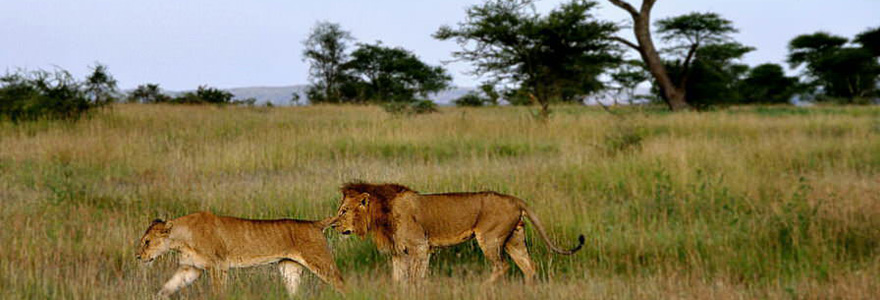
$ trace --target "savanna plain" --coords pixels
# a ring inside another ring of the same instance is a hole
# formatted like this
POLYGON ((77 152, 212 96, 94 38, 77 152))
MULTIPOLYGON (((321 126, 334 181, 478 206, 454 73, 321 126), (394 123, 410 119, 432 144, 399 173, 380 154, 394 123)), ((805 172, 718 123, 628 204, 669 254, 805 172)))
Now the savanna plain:
MULTIPOLYGON (((588 106, 557 107, 549 122, 536 122, 526 107, 442 108, 439 113, 396 118, 373 106, 321 106, 264 108, 119 104, 74 123, 49 121, 15 124, 0 121, 0 299, 123 299, 152 297, 177 268, 173 253, 145 266, 134 258, 139 237, 154 218, 170 219, 200 210, 246 218, 274 219, 279 218, 321 219, 334 214, 340 199, 338 187, 346 181, 397 182, 423 192, 444 192, 492 190, 526 199, 561 247, 573 246, 579 233, 587 236, 585 248, 571 257, 552 254, 527 223, 527 242, 538 269, 539 284, 523 287, 520 272, 513 266, 503 283, 483 286, 491 268, 474 242, 435 251, 428 281, 415 291, 392 285, 389 258, 377 252, 368 239, 346 238, 328 229, 327 236, 351 293, 341 296, 309 274, 301 297, 325 299, 426 298, 538 299, 809 298, 867 299, 880 295, 880 107, 739 107, 699 113, 666 113, 649 109, 618 108, 614 114, 588 106)), ((287 298, 278 270, 269 266, 230 271, 226 299, 287 298)), ((174 297, 186 299, 216 298, 206 276, 174 297)))

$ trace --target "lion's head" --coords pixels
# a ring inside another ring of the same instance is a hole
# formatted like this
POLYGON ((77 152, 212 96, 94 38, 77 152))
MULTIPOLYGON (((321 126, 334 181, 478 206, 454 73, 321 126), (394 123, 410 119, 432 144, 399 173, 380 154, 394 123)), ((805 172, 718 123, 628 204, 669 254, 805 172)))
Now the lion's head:
POLYGON ((364 193, 343 193, 342 203, 337 212, 338 218, 331 226, 340 233, 346 235, 353 233, 363 237, 367 233, 369 226, 369 214, 368 207, 370 200, 370 193, 362 192, 364 193))
POLYGON ((170 245, 169 238, 172 227, 172 224, 156 218, 150 225, 143 236, 140 240, 140 246, 136 254, 136 258, 145 262, 150 262, 170 249, 170 245))
POLYGON ((408 187, 396 184, 373 184, 361 182, 352 182, 342 186, 340 190, 343 196, 341 204, 337 212, 337 220, 331 226, 343 234, 355 234, 363 236, 370 232, 378 230, 380 235, 386 235, 389 228, 389 216, 393 200, 400 194, 412 191, 408 187))

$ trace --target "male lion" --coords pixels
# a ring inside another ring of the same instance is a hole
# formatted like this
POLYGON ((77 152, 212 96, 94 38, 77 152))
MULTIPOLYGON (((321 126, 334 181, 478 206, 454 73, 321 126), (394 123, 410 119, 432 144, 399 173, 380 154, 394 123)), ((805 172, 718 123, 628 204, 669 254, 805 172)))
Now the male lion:
POLYGON ((286 219, 278 220, 250 220, 231 217, 217 216, 208 212, 199 212, 168 221, 154 220, 140 240, 141 245, 136 255, 139 260, 149 262, 169 251, 174 250, 180 253, 178 270, 159 292, 159 296, 167 297, 196 280, 204 270, 209 271, 213 278, 212 282, 217 288, 224 283, 228 268, 238 268, 277 263, 287 289, 290 294, 296 294, 304 267, 340 292, 344 291, 344 284, 322 231, 334 221, 335 217, 319 221, 306 221, 286 219))
POLYGON ((392 254, 393 276, 394 281, 419 280, 426 275, 431 248, 456 245, 475 237, 485 256, 493 264, 493 273, 487 282, 494 282, 504 275, 508 267, 502 256, 502 247, 523 272, 527 285, 534 282, 535 268, 529 256, 525 241, 523 217, 528 218, 551 250, 559 254, 572 255, 584 245, 584 235, 579 236, 579 244, 571 250, 562 250, 550 241, 542 225, 533 212, 518 198, 493 192, 430 194, 421 194, 399 184, 372 184, 359 182, 345 184, 341 189, 343 199, 337 214, 337 220, 330 225, 344 235, 354 233, 362 237, 370 232, 379 250, 392 254))

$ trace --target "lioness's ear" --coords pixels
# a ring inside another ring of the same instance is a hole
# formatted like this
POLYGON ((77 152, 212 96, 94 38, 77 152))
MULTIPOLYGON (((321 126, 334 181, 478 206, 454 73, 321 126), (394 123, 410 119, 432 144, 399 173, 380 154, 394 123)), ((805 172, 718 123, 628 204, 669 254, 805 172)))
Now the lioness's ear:
POLYGON ((363 193, 360 195, 361 199, 361 206, 367 206, 369 202, 370 194, 368 193, 363 193))

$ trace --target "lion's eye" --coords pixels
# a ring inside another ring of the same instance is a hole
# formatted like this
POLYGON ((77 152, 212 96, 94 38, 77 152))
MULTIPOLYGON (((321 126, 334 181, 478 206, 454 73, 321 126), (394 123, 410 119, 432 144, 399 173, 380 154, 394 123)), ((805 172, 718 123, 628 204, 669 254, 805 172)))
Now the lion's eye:
POLYGON ((150 242, 149 240, 146 240, 144 243, 145 246, 149 246, 150 242))

